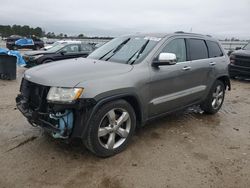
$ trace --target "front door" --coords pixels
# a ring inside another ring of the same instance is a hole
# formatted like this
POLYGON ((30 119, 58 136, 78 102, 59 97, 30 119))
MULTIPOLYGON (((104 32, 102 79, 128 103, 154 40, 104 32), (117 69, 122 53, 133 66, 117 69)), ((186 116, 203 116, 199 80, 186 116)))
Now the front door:
POLYGON ((198 80, 194 81, 192 66, 191 61, 188 61, 187 54, 186 39, 182 38, 175 38, 168 42, 163 48, 160 53, 164 52, 176 54, 177 60, 177 64, 173 65, 160 66, 156 68, 151 66, 151 76, 150 91, 149 112, 149 116, 153 116, 172 111, 185 106, 189 105, 197 100, 195 94, 200 91, 205 89, 198 84, 198 80))
POLYGON ((62 48, 55 58, 55 60, 58 60, 67 59, 81 57, 80 49, 80 45, 78 44, 69 44, 67 45, 63 48, 62 48), (61 53, 62 52, 64 53, 61 53))

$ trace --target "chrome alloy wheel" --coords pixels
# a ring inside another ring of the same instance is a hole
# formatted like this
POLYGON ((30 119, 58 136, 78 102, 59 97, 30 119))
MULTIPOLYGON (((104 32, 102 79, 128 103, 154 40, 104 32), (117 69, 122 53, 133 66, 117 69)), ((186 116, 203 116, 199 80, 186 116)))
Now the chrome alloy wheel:
POLYGON ((103 117, 99 126, 98 132, 98 136, 99 142, 104 148, 109 149, 113 149, 117 148, 123 144, 127 138, 130 132, 131 126, 131 119, 129 113, 124 109, 120 108, 116 108, 111 110, 103 117))
POLYGON ((223 101, 224 95, 224 90, 221 85, 218 85, 215 89, 212 96, 213 96, 212 102, 212 106, 215 110, 219 108, 221 105, 223 101))

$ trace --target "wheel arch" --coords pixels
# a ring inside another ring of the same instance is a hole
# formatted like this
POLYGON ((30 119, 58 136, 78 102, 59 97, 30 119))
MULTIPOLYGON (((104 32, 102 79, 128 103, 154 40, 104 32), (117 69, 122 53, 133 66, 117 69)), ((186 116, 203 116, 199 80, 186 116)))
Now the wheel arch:
POLYGON ((46 61, 50 60, 51 62, 55 60, 54 59, 49 57, 47 57, 43 59, 40 61, 40 64, 44 64, 46 61))
POLYGON ((133 108, 135 112, 138 123, 141 124, 143 121, 144 117, 142 109, 142 106, 138 96, 136 94, 132 93, 123 93, 125 94, 120 94, 106 97, 102 99, 99 100, 95 106, 95 110, 93 108, 93 111, 95 111, 99 108, 103 105, 109 102, 111 102, 117 100, 124 100, 130 104, 133 108))
POLYGON ((226 75, 222 76, 221 76, 216 79, 222 81, 225 86, 226 89, 228 86, 228 90, 231 90, 231 85, 229 76, 224 76, 226 75))

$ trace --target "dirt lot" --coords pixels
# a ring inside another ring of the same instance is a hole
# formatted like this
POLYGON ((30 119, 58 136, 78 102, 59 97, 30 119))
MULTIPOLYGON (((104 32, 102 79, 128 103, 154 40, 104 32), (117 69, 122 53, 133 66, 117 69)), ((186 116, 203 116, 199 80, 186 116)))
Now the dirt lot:
POLYGON ((202 115, 199 111, 192 109, 152 122, 137 132, 128 148, 122 153, 111 158, 101 159, 94 156, 84 149, 82 145, 68 145, 54 140, 45 134, 38 128, 31 127, 15 107, 15 97, 18 91, 20 80, 18 81, 0 81, 0 181, 0 187, 54 187, 106 187, 110 188, 153 187, 168 187, 172 188, 191 187, 230 187, 234 188, 239 187, 245 188, 250 187, 250 81, 232 81, 233 90, 227 94, 223 109, 217 114, 213 116, 202 115))

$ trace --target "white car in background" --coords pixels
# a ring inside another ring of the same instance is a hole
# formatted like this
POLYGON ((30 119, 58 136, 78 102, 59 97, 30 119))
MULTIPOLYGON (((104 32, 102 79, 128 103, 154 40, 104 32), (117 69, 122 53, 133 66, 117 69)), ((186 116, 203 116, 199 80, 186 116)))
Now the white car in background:
POLYGON ((82 42, 80 41, 57 41, 55 42, 51 45, 46 46, 45 45, 44 50, 47 50, 59 44, 68 44, 75 43, 73 44, 80 43, 82 42))

